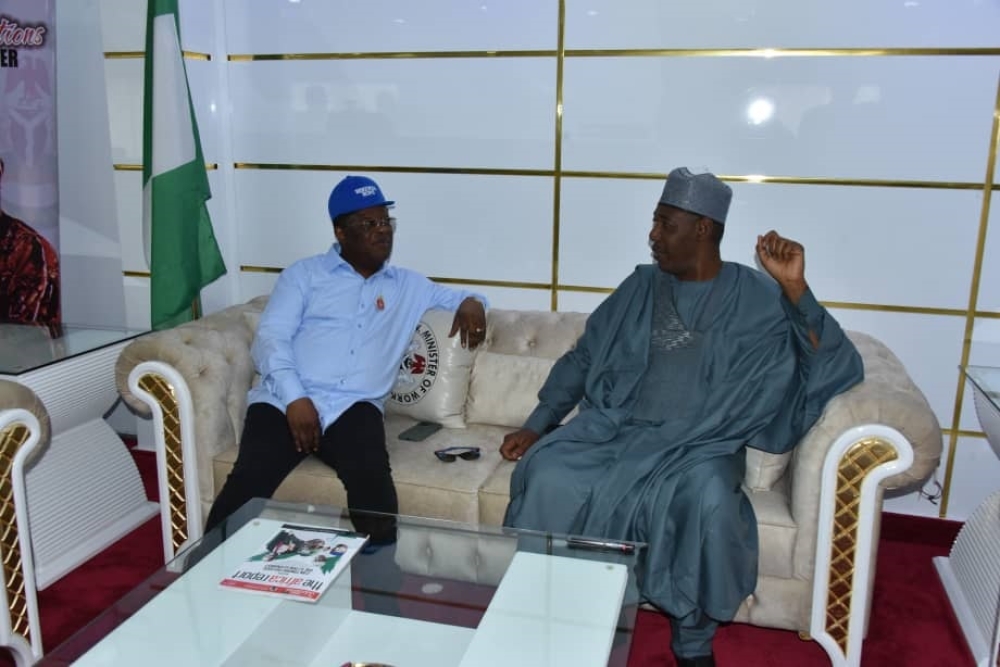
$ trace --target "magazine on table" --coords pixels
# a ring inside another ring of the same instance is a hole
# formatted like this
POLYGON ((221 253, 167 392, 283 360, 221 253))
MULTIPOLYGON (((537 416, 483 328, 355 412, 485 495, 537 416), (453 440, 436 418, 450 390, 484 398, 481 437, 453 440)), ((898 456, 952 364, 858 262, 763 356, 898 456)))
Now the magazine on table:
POLYGON ((220 582, 220 586, 302 601, 316 602, 368 540, 368 536, 342 529, 308 526, 285 523, 273 537, 261 545, 259 551, 251 554, 220 582))

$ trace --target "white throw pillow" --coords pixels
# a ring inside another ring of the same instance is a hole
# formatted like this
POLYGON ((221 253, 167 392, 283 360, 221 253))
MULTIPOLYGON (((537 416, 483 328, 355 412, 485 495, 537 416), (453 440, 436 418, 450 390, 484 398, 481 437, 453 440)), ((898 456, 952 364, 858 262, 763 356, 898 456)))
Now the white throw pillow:
POLYGON ((537 394, 547 378, 555 360, 537 357, 480 352, 473 367, 466 407, 466 420, 470 423, 488 424, 520 428, 538 403, 537 394))
POLYGON ((470 372, 476 353, 462 347, 460 334, 448 338, 454 317, 454 313, 438 310, 426 311, 418 325, 408 350, 399 368, 399 376, 385 403, 387 413, 400 415, 423 421, 432 421, 451 428, 465 428, 464 410, 469 387, 470 372))

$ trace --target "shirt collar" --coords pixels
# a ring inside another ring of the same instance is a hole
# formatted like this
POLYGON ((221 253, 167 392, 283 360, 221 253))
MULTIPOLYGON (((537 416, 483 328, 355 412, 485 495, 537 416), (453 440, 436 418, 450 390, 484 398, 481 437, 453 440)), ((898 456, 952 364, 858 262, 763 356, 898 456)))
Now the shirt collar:
MULTIPOLYGON (((340 253, 341 249, 339 242, 335 242, 324 256, 324 264, 331 273, 344 269, 356 273, 353 267, 343 259, 340 253)), ((372 275, 373 277, 384 273, 387 277, 392 278, 395 274, 395 269, 390 264, 388 259, 383 265, 379 271, 372 275)))

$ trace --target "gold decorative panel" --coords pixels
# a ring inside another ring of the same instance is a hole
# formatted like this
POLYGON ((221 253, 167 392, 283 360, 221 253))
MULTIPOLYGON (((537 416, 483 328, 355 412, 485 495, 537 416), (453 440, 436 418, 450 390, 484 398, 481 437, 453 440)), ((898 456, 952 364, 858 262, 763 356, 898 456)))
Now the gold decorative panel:
POLYGON ((187 515, 183 468, 183 456, 179 408, 173 386, 163 376, 153 373, 148 373, 139 378, 139 387, 153 396, 160 407, 163 417, 163 437, 165 445, 164 457, 168 491, 168 498, 161 498, 160 503, 168 503, 170 522, 171 542, 175 553, 188 538, 187 515))
POLYGON ((877 438, 869 438, 857 442, 851 446, 842 458, 838 469, 826 610, 826 630, 846 654, 853 599, 852 583, 857 561, 857 542, 862 484, 869 473, 881 465, 898 458, 896 451, 888 442, 877 438))
POLYGON ((30 644, 31 642, 24 574, 14 500, 13 463, 18 450, 26 443, 32 432, 23 424, 15 423, 6 427, 0 434, 0 549, 2 549, 4 578, 9 605, 8 611, 13 635, 23 636, 30 644))

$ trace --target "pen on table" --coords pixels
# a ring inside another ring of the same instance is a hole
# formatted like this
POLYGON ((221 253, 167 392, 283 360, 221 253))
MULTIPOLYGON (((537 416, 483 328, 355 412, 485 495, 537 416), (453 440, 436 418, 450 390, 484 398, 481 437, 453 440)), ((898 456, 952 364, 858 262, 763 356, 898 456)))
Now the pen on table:
POLYGON ((609 551, 616 551, 628 554, 633 553, 635 549, 634 545, 625 543, 584 538, 576 538, 572 537, 566 539, 568 548, 576 548, 609 551))

